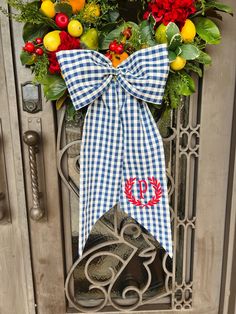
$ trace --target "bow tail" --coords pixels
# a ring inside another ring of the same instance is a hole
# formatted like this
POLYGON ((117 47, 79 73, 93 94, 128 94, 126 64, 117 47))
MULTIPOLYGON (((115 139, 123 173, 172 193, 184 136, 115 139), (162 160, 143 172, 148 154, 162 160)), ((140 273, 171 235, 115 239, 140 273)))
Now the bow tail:
POLYGON ((122 117, 124 145, 124 155, 122 189, 120 193, 120 207, 152 234, 160 244, 169 254, 172 258, 172 243, 170 217, 166 177, 165 158, 162 140, 154 120, 146 103, 138 100, 131 96, 127 98, 127 105, 122 109, 122 117))
POLYGON ((80 215, 79 238, 79 256, 81 256, 86 242, 93 226, 101 216, 113 207, 119 200, 119 192, 121 183, 122 171, 122 154, 123 150, 122 137, 122 129, 119 118, 119 105, 116 93, 114 91, 114 87, 110 87, 107 91, 92 104, 88 109, 84 124, 80 158, 80 215))

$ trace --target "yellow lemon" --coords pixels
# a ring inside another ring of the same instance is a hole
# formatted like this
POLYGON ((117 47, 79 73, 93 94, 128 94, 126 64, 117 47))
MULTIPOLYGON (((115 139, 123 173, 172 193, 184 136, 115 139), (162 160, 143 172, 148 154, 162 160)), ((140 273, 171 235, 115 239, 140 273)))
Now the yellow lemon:
POLYGON ((162 23, 163 24, 160 24, 156 30, 155 34, 155 38, 157 42, 161 44, 163 43, 167 43, 166 28, 167 26, 162 23))
POLYGON ((83 27, 81 23, 77 20, 71 20, 68 25, 67 28, 69 34, 74 37, 78 37, 82 35, 83 31, 83 27))
POLYGON ((54 3, 52 1, 46 0, 42 2, 41 7, 41 9, 40 7, 42 13, 46 16, 50 18, 52 18, 56 15, 55 6, 54 8, 54 3))
POLYGON ((184 42, 192 42, 196 34, 196 28, 194 24, 190 19, 186 19, 185 23, 180 33, 181 33, 181 36, 184 42))
POLYGON ((183 69, 186 63, 186 60, 180 56, 177 56, 175 60, 172 62, 170 64, 171 69, 177 71, 183 69))
POLYGON ((43 39, 43 43, 46 49, 51 52, 57 50, 59 45, 61 44, 61 40, 59 35, 60 33, 59 29, 54 31, 52 31, 46 34, 43 39))

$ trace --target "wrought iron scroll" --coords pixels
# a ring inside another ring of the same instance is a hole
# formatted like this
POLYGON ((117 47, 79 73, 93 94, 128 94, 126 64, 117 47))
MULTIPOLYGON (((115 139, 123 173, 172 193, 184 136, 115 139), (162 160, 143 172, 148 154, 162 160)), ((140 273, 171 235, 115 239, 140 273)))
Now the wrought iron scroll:
MULTIPOLYGON (((65 287, 66 295, 70 305, 82 312, 98 311, 103 310, 107 311, 111 308, 118 310, 144 310, 146 305, 154 305, 157 310, 160 303, 166 308, 175 310, 190 309, 192 305, 192 274, 194 234, 196 215, 195 205, 197 176, 197 162, 199 150, 200 127, 198 119, 198 112, 195 102, 186 98, 181 109, 169 115, 167 120, 158 124, 164 140, 167 173, 171 211, 173 234, 174 257, 172 262, 168 256, 151 235, 146 232, 140 225, 117 208, 113 208, 98 221, 92 231, 85 248, 83 256, 79 259, 75 259, 66 279, 65 287), (135 264, 139 274, 135 276, 135 264)), ((78 181, 69 175, 68 168, 62 166, 69 153, 74 151, 73 165, 74 171, 79 175, 79 152, 81 141, 83 119, 80 113, 76 114, 77 119, 75 128, 70 122, 68 127, 65 107, 60 116, 57 140, 58 170, 63 182, 71 194, 79 198, 79 192, 78 181), (77 136, 67 136, 71 129, 77 132, 77 136)))

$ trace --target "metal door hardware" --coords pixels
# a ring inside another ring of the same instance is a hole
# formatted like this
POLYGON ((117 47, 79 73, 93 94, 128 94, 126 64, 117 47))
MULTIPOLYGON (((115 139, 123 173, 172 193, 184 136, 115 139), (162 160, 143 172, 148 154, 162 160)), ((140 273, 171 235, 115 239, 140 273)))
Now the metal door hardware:
POLYGON ((42 105, 41 88, 39 84, 35 84, 30 81, 28 81, 22 84, 21 83, 22 95, 23 110, 29 113, 36 113, 40 111, 42 111, 42 105))
POLYGON ((38 146, 40 142, 40 138, 39 134, 35 131, 31 130, 29 130, 24 133, 23 140, 26 145, 28 145, 29 157, 29 162, 31 181, 32 197, 33 205, 31 209, 30 210, 30 216, 32 220, 37 221, 41 220, 45 215, 45 212, 43 208, 40 204, 40 197, 39 186, 38 177, 37 162, 36 155, 38 151, 38 146))

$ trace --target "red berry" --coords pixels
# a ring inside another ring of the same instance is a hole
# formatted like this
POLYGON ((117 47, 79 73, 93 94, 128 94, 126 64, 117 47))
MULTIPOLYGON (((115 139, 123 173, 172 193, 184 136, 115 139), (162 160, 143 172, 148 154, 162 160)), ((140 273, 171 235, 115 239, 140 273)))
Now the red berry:
POLYGON ((44 52, 42 48, 37 48, 35 51, 36 54, 41 56, 41 54, 42 56, 44 52))
POLYGON ((124 46, 122 44, 118 44, 115 49, 115 53, 118 54, 122 54, 124 51, 124 46))
POLYGON ((34 44, 30 42, 26 42, 28 43, 25 43, 24 50, 30 53, 34 52, 35 48, 34 44))
POLYGON ((126 29, 125 29, 122 34, 127 38, 125 39, 129 39, 132 35, 132 32, 130 27, 126 29))
POLYGON ((108 51, 105 55, 108 59, 112 60, 112 56, 110 52, 108 51))
POLYGON ((61 29, 65 29, 67 26, 69 22, 69 17, 64 13, 58 13, 57 15, 56 13, 55 21, 58 27, 63 28, 61 29))
POLYGON ((43 39, 39 37, 40 38, 36 38, 35 41, 35 43, 38 44, 38 45, 43 43, 43 39))
POLYGON ((118 44, 116 40, 114 40, 114 41, 110 43, 109 48, 109 50, 114 52, 118 44))

